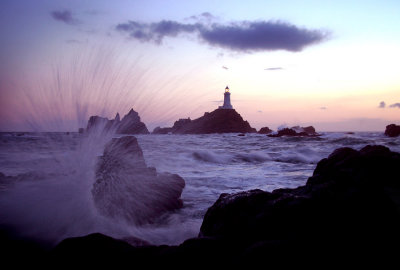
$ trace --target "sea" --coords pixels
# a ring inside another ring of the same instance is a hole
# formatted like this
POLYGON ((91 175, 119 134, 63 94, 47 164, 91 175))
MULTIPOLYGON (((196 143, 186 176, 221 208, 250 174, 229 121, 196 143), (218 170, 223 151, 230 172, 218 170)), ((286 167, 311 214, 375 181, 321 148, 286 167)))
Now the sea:
MULTIPOLYGON (((184 206, 178 210, 170 211, 151 224, 137 225, 128 224, 124 221, 107 218, 99 213, 94 205, 91 191, 95 178, 94 171, 97 158, 103 153, 105 143, 113 137, 119 137, 123 135, 112 135, 92 137, 74 132, 31 133, 11 132, 2 132, 0 138, 0 228, 13 232, 19 237, 35 240, 47 247, 52 248, 65 238, 81 236, 97 232, 129 241, 134 244, 177 245, 188 239, 198 235, 203 218, 207 210, 219 197, 222 193, 234 193, 254 189, 269 191, 281 188, 295 188, 305 184, 320 160, 327 157, 337 148, 350 147, 358 150, 367 145, 384 145, 393 151, 400 152, 400 137, 392 138, 384 136, 383 132, 326 132, 317 137, 270 137, 260 134, 239 134, 175 135, 171 134, 161 135, 127 135, 136 137, 142 150, 147 166, 156 168, 157 172, 166 172, 180 175, 186 182, 181 196, 184 206)), ((143 190, 144 195, 151 191, 143 190)))

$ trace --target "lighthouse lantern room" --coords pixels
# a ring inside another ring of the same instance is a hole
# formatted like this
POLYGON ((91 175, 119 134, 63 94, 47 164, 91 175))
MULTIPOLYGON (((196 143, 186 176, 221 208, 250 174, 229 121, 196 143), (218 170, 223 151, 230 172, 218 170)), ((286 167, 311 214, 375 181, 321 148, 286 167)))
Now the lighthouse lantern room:
POLYGON ((231 106, 230 95, 229 89, 228 85, 225 89, 224 97, 224 101, 223 106, 219 106, 219 109, 233 109, 232 104, 231 106))

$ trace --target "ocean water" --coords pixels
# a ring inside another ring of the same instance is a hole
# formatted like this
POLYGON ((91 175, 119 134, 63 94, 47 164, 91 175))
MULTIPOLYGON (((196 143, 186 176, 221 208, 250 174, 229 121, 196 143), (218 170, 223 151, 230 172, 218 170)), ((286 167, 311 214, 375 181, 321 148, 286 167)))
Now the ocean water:
POLYGON ((35 239, 50 247, 67 237, 80 236, 95 232, 100 232, 114 237, 126 239, 139 238, 156 245, 165 244, 176 245, 188 238, 197 236, 205 212, 218 198, 221 193, 233 193, 253 189, 271 191, 278 188, 293 188, 303 185, 311 175, 318 161, 326 157, 334 150, 341 147, 351 147, 358 150, 369 144, 378 144, 387 146, 393 151, 400 152, 400 138, 388 138, 381 132, 351 133, 324 133, 319 137, 286 137, 272 138, 258 134, 247 134, 243 137, 235 134, 187 135, 135 135, 143 152, 147 166, 155 167, 158 172, 176 173, 185 179, 186 185, 182 194, 183 208, 164 214, 156 223, 139 226, 127 224, 122 220, 110 219, 99 214, 94 206, 91 190, 95 180, 94 171, 96 160, 103 152, 105 144, 112 136, 102 136, 92 137, 76 133, 0 133, 0 172, 5 175, 0 177, 0 227, 14 230, 19 236, 35 239))

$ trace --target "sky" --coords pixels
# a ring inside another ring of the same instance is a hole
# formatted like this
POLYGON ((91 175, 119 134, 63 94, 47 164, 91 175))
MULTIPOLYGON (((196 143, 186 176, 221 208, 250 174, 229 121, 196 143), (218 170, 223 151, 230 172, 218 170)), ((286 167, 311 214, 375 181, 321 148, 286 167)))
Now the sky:
POLYGON ((393 123, 400 124, 400 79, 398 65, 400 61, 400 2, 396 0, 368 1, 285 1, 233 1, 117 0, 113 1, 55 0, 2 0, 0 11, 0 131, 75 131, 80 127, 85 127, 88 119, 92 115, 114 118, 117 112, 123 117, 132 107, 151 131, 158 126, 170 126, 180 118, 197 118, 223 104, 223 95, 226 85, 230 88, 232 105, 251 126, 258 129, 267 126, 275 130, 281 126, 312 125, 319 131, 384 131, 386 125, 393 123))

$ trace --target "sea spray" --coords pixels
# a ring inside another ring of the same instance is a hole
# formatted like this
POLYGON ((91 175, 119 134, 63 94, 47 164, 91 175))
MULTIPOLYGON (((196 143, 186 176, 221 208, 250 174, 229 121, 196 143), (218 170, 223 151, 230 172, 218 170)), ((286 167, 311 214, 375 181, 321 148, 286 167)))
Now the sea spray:
MULTIPOLYGON (((0 174, 0 227, 9 228, 19 236, 34 239, 50 247, 67 237, 80 236, 98 231, 118 238, 142 237, 152 243, 178 243, 186 238, 197 234, 200 218, 185 220, 176 212, 161 216, 159 222, 147 226, 143 220, 134 222, 123 213, 119 216, 105 215, 94 195, 100 188, 95 184, 99 177, 98 163, 104 152, 104 146, 115 136, 114 129, 106 130, 100 126, 90 132, 75 133, 80 128, 83 132, 91 115, 109 117, 119 113, 124 114, 132 107, 147 119, 152 116, 156 122, 171 121, 177 117, 178 108, 183 102, 185 96, 207 98, 213 87, 198 93, 192 92, 188 86, 193 82, 186 79, 185 74, 178 76, 157 70, 156 65, 144 64, 141 59, 117 54, 118 49, 100 48, 84 48, 74 56, 69 55, 61 56, 58 62, 46 72, 40 82, 23 80, 14 85, 14 91, 18 106, 12 107, 9 113, 19 119, 18 129, 25 132, 17 133, 1 134, 0 174)), ((138 195, 137 199, 127 196, 129 201, 124 209, 134 209, 139 213, 151 208, 145 200, 147 196, 163 184, 164 194, 168 190, 154 169, 153 171, 161 182, 154 181, 142 182, 138 178, 135 183, 138 195), (145 205, 141 210, 140 204, 145 205)), ((113 168, 113 173, 120 176, 121 184, 132 176, 113 168)), ((114 190, 119 192, 116 196, 121 198, 125 196, 125 185, 117 186, 114 190)), ((190 111, 201 105, 191 106, 190 111)), ((183 187, 179 184, 179 195, 183 187)))
POLYGON ((36 239, 42 243, 51 246, 66 237, 82 235, 95 231, 104 231, 108 227, 107 221, 99 217, 93 203, 90 191, 93 184, 94 174, 94 162, 99 152, 102 151, 103 145, 106 140, 106 136, 88 136, 84 138, 76 138, 76 144, 73 149, 65 149, 65 143, 70 140, 70 135, 61 133, 54 137, 44 136, 36 141, 43 145, 39 154, 34 144, 27 148, 24 143, 24 149, 20 151, 21 155, 27 152, 33 151, 40 160, 39 162, 23 162, 24 166, 34 171, 38 176, 33 178, 28 174, 19 182, 11 184, 2 191, 0 198, 0 218, 2 225, 14 228, 20 236, 36 239))

